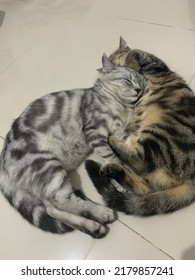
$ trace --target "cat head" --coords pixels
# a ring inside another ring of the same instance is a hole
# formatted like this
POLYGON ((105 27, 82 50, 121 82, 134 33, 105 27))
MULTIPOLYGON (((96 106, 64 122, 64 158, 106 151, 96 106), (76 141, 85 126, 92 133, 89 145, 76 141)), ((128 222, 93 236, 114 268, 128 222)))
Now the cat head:
POLYGON ((161 59, 150 53, 141 50, 135 49, 131 49, 127 44, 125 40, 121 37, 120 38, 119 48, 112 53, 109 58, 111 62, 115 65, 121 65, 119 66, 129 67, 144 75, 149 75, 155 77, 155 78, 160 77, 158 78, 165 77, 166 75, 170 75, 171 72, 169 68, 161 59))
POLYGON ((107 92, 111 92, 113 94, 117 95, 121 100, 122 101, 129 104, 134 104, 139 98, 142 94, 145 84, 145 80, 143 76, 136 71, 128 67, 128 68, 123 67, 114 65, 105 54, 102 57, 102 68, 98 70, 100 73, 100 77, 99 81, 107 92))
POLYGON ((120 38, 119 45, 118 49, 113 52, 109 57, 110 61, 115 65, 130 67, 137 71, 141 70, 140 69, 139 60, 136 56, 137 54, 137 52, 135 56, 134 50, 129 47, 126 42, 121 36, 120 38))

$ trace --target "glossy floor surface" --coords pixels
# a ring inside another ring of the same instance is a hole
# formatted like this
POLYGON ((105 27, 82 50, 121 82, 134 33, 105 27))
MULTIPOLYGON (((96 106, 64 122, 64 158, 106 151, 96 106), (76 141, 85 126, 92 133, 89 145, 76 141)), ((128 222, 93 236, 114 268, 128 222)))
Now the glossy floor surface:
MULTIPOLYGON (((188 84, 195 90, 195 0, 177 0, 55 0, 0 0, 0 144, 2 148, 4 138, 9 129, 12 122, 32 100, 47 93, 63 89, 91 87, 96 76, 96 69, 101 66, 101 57, 103 52, 109 54, 118 47, 119 36, 122 35, 132 48, 139 48, 153 53, 162 58, 173 69, 185 78, 188 84)), ((0 194, 0 259, 195 259, 195 203, 188 207, 169 215, 142 218, 120 214, 118 220, 110 226, 110 231, 105 239, 95 240, 79 231, 59 236, 43 232, 29 225, 8 203, 0 194)), ((81 182, 83 190, 91 199, 102 203, 101 198, 94 189, 82 165, 78 171, 77 177, 81 182)))

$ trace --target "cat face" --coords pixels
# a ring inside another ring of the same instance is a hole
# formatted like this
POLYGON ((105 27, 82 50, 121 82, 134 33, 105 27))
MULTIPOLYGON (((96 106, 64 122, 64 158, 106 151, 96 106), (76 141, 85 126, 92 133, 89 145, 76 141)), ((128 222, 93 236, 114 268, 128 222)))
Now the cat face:
POLYGON ((110 61, 106 55, 103 55, 102 60, 102 64, 103 68, 99 70, 101 77, 101 79, 109 90, 116 94, 125 102, 132 103, 137 101, 142 94, 145 83, 143 76, 134 70, 130 68, 120 67, 122 66, 116 66, 110 61))

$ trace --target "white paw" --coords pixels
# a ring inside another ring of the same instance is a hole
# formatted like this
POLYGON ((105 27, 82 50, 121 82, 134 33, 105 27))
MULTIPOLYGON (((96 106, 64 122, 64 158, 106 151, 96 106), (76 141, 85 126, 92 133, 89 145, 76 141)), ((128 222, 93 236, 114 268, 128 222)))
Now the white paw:
POLYGON ((114 222, 117 218, 117 215, 115 211, 109 208, 106 208, 107 212, 105 216, 105 221, 106 223, 110 223, 114 222))
POLYGON ((104 237, 107 233, 107 231, 106 227, 94 221, 95 222, 91 222, 91 228, 89 234, 94 238, 100 238, 104 237))
POLYGON ((102 224, 105 224, 114 222, 117 218, 117 213, 113 210, 107 207, 103 206, 97 206, 94 213, 93 214, 95 220, 102 224))

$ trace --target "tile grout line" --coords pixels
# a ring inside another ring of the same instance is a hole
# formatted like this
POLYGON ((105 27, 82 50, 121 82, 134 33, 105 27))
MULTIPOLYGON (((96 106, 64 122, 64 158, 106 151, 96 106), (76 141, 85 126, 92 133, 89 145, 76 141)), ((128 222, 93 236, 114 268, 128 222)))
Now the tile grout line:
POLYGON ((13 66, 16 62, 20 60, 20 58, 24 56, 27 52, 29 52, 32 48, 33 47, 38 43, 41 38, 41 37, 37 39, 32 43, 32 45, 30 46, 25 50, 11 63, 1 72, 0 71, 0 76, 2 75, 13 66))
POLYGON ((10 68, 24 55, 26 54, 24 53, 26 53, 30 50, 28 49, 27 49, 23 52, 11 63, 0 73, 0 75, 3 75, 8 69, 9 71, 9 67, 10 68))
POLYGON ((2 75, 8 70, 24 55, 29 51, 41 40, 48 35, 48 32, 44 32, 44 30, 39 37, 24 51, 10 64, 1 72, 0 71, 0 76, 2 75))
POLYGON ((127 225, 119 219, 118 221, 126 227, 133 231, 133 232, 146 241, 154 247, 160 251, 164 254, 166 255, 173 260, 175 260, 174 258, 167 253, 161 249, 159 248, 149 240, 142 235, 140 234, 136 231, 127 225))
POLYGON ((176 29, 179 29, 187 31, 195 32, 195 29, 185 28, 174 26, 164 24, 152 22, 142 20, 134 19, 126 18, 118 17, 108 16, 106 17, 115 18, 121 20, 132 21, 142 23, 153 25, 155 25, 165 27, 176 29))
POLYGON ((85 261, 86 259, 89 255, 93 248, 94 248, 96 241, 94 241, 93 245, 91 247, 84 258, 85 261))
POLYGON ((190 85, 195 77, 195 73, 192 78, 188 84, 189 85, 190 85))

